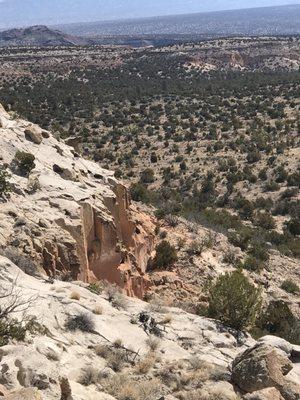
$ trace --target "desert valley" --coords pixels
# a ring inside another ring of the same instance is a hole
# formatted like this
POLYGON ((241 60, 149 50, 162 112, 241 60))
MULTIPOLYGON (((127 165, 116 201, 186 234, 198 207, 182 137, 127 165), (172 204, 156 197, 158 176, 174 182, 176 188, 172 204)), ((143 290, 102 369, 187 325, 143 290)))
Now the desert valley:
MULTIPOLYGON (((89 33, 116 25, 89 25, 83 26, 66 26, 64 32, 42 25, 0 32, 0 226, 0 398, 15 400, 300 400, 300 99, 299 91, 300 41, 298 33, 217 35, 175 32, 143 35, 139 30, 122 35, 89 33)), ((157 20, 139 21, 138 27, 157 26, 157 20)))

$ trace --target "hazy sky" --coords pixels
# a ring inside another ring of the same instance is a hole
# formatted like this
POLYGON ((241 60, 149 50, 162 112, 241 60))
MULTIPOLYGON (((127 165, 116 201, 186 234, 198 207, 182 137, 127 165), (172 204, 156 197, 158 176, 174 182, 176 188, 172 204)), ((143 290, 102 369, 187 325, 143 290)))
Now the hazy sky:
POLYGON ((38 24, 55 24, 73 22, 95 21, 126 18, 146 17, 160 15, 165 15, 233 9, 241 8, 291 4, 300 4, 300 0, 0 0, 0 28, 38 24))

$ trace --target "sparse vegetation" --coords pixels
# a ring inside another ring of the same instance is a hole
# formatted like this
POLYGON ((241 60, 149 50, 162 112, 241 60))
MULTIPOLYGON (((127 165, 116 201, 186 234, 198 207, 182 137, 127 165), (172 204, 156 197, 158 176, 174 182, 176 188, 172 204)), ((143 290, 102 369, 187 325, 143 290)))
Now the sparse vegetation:
MULTIPOLYGON (((185 304, 188 310, 207 310, 207 298, 200 293, 206 286, 208 278, 235 267, 245 270, 249 280, 239 271, 221 277, 212 285, 209 295, 209 315, 237 329, 247 329, 253 326, 259 311, 260 290, 250 283, 252 278, 264 282, 264 272, 268 273, 269 285, 281 262, 293 265, 300 256, 299 219, 299 163, 294 155, 299 145, 299 70, 292 66, 298 62, 291 56, 299 46, 299 37, 253 38, 201 40, 156 48, 88 47, 45 49, 1 49, 0 56, 3 65, 0 77, 0 100, 8 110, 13 109, 33 122, 51 130, 62 138, 75 137, 79 143, 78 153, 111 170, 129 186, 132 200, 145 203, 137 205, 158 217, 155 241, 156 255, 148 271, 154 282, 151 295, 165 293, 177 304, 185 304), (233 66, 227 55, 238 48, 242 71, 233 66), (204 65, 214 66, 209 71, 204 65), (279 261, 280 254, 286 256, 279 261)), ((31 172, 35 166, 34 154, 19 151, 9 166, 0 170, 0 197, 10 190, 8 170, 29 177, 25 195, 34 194, 39 188, 38 178, 31 172)), ((127 299, 116 286, 97 281, 89 285, 88 290, 97 295, 104 294, 114 308, 127 309, 127 299)), ((294 281, 295 271, 290 270, 281 288, 293 296, 285 295, 293 302, 300 290, 294 281)), ((12 254, 11 259, 29 274, 37 268, 27 260, 12 254)), ((32 228, 20 216, 14 223, 16 237, 22 236, 22 231, 32 228)), ((162 313, 167 311, 164 303, 155 301, 148 305, 151 312, 162 313)), ((103 312, 100 305, 92 308, 95 320, 103 312)), ((115 369, 120 355, 113 352, 111 363, 115 369)), ((166 315, 159 323, 171 323, 166 315)), ((71 294, 73 300, 80 300, 79 295, 71 294)), ((176 386, 183 382, 177 376, 176 386)), ((17 251, 7 248, 6 254, 17 251)), ((262 328, 268 333, 269 324, 262 328)))

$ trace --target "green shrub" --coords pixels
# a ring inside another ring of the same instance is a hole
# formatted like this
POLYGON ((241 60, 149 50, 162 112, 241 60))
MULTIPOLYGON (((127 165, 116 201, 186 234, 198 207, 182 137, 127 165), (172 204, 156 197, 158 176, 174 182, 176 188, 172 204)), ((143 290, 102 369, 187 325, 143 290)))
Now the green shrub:
POLYGON ((290 280, 286 280, 282 283, 281 287, 282 289, 291 294, 298 294, 300 291, 300 289, 298 285, 292 281, 290 280))
POLYGON ((287 181, 289 186, 293 186, 300 187, 300 172, 296 172, 288 176, 287 181))
POLYGON ((286 223, 286 227, 289 232, 294 236, 300 235, 300 220, 297 218, 292 218, 291 220, 286 223))
POLYGON ((258 212, 255 217, 255 224, 258 226, 264 228, 262 229, 270 230, 274 229, 276 225, 275 222, 274 218, 268 213, 264 212, 258 212))
POLYGON ((248 252, 250 255, 263 262, 269 261, 270 256, 269 255, 268 251, 263 242, 264 240, 262 237, 261 242, 258 242, 254 240, 251 243, 251 247, 249 251, 248 252))
POLYGON ((171 245, 168 241, 164 240, 156 247, 156 255, 153 262, 154 266, 155 267, 161 269, 168 268, 174 265, 174 264, 177 260, 177 255, 175 247, 171 245))
POLYGON ((20 322, 14 319, 13 320, 9 320, 3 319, 4 320, 0 320, 0 347, 8 344, 10 340, 24 341, 25 339, 27 330, 25 326, 20 322))
POLYGON ((294 316, 289 307, 284 301, 279 300, 277 301, 271 301, 266 310, 261 316, 258 322, 258 326, 261 331, 262 335, 267 333, 284 338, 292 343, 300 344, 300 320, 294 316))
POLYGON ((250 227, 243 226, 242 228, 237 230, 237 232, 231 232, 228 237, 230 243, 237 247, 240 247, 243 251, 247 250, 248 247, 251 240, 253 236, 253 231, 250 227))
POLYGON ((27 176, 35 167, 35 157, 33 154, 26 152, 21 151, 17 151, 16 155, 15 156, 15 160, 19 169, 21 173, 27 176))
POLYGON ((69 331, 74 331, 79 330, 83 332, 93 332, 95 329, 95 324, 93 318, 89 315, 84 313, 80 313, 80 314, 73 316, 69 316, 65 324, 65 328, 69 331))
POLYGON ((272 192, 277 191, 281 188, 280 187, 275 181, 270 181, 266 182, 264 186, 264 190, 267 192, 272 192))
POLYGON ((253 326, 260 311, 262 302, 261 289, 254 286, 241 271, 235 271, 219 277, 209 290, 209 316, 218 319, 223 323, 235 329, 240 330, 253 326))
POLYGON ((247 270, 255 272, 259 272, 264 268, 264 264, 262 261, 255 257, 251 255, 249 255, 245 260, 243 264, 243 268, 247 270))
POLYGON ((45 335, 49 333, 46 327, 42 325, 37 321, 36 317, 32 317, 24 321, 19 321, 15 319, 11 319, 5 318, 0 319, 0 347, 8 344, 10 340, 24 341, 28 332, 32 334, 37 334, 45 335))
POLYGON ((207 209, 201 213, 201 217, 205 220, 210 224, 214 226, 219 226, 226 229, 236 229, 241 227, 242 225, 241 219, 237 216, 232 214, 225 210, 224 210, 207 209))
POLYGON ((102 282, 96 282, 89 284, 89 286, 87 288, 89 291, 95 294, 99 295, 103 292, 104 288, 104 283, 102 282))
POLYGON ((141 183, 148 184, 153 183, 155 181, 155 177, 154 172, 152 169, 148 168, 141 172, 140 177, 140 179, 141 183))
POLYGON ((238 196, 234 201, 234 206, 239 210, 239 214, 242 218, 249 219, 252 215, 254 211, 254 205, 248 200, 241 196, 238 196))

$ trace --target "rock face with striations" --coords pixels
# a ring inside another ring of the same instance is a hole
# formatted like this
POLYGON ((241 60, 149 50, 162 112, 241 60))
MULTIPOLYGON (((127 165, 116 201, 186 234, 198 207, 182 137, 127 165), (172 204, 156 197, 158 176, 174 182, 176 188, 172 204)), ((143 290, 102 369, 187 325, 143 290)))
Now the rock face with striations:
POLYGON ((114 178, 113 172, 102 169, 95 163, 81 158, 72 148, 57 140, 50 134, 37 126, 20 119, 13 119, 0 105, 0 166, 6 166, 9 173, 12 190, 5 200, 0 198, 0 248, 5 249, 18 248, 36 262, 50 276, 60 276, 90 282, 101 279, 105 279, 122 287, 127 294, 142 297, 148 285, 146 273, 148 261, 152 256, 154 246, 153 223, 149 217, 142 214, 132 207, 126 188, 114 178), (33 153, 35 166, 28 178, 19 174, 14 166, 17 151, 33 153))

